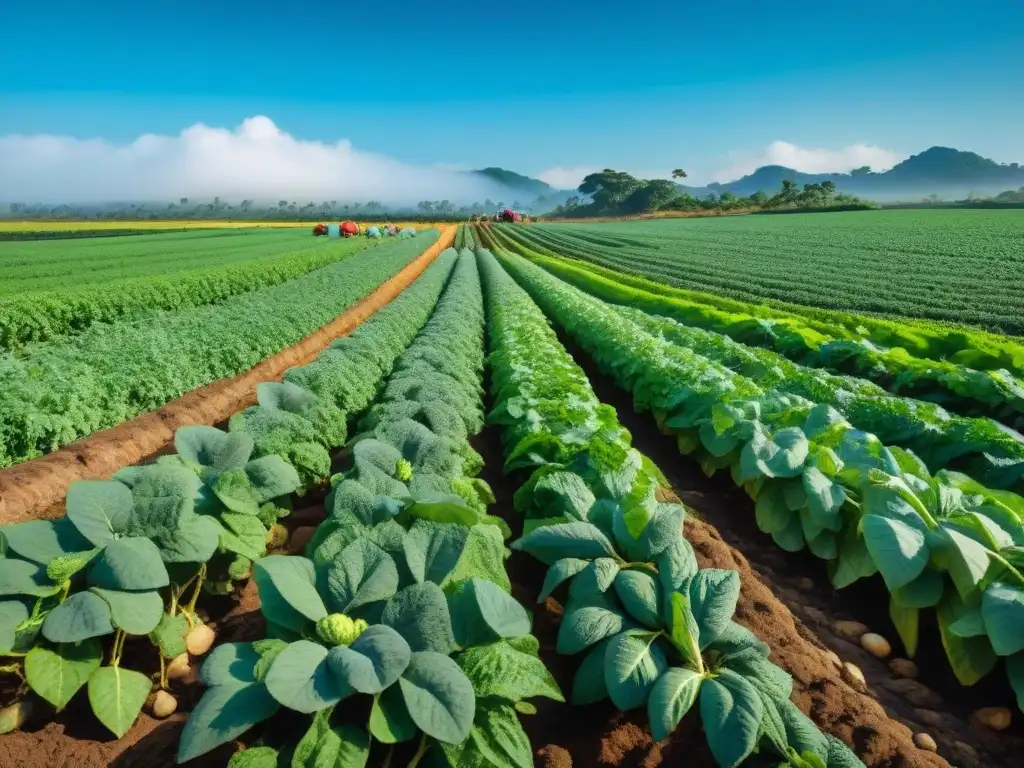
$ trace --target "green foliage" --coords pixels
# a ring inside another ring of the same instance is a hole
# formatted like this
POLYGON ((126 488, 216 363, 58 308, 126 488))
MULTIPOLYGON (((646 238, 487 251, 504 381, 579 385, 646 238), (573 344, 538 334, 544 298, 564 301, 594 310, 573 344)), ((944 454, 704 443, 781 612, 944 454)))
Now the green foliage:
MULTIPOLYGON (((818 385, 795 394, 804 373, 783 361, 762 359, 762 372, 777 364, 779 371, 761 373, 758 379, 778 385, 768 389, 735 372, 747 351, 725 344, 732 352, 720 362, 701 355, 711 344, 678 342, 660 320, 655 325, 634 311, 608 305, 565 284, 520 258, 502 257, 511 270, 550 315, 634 396, 636 407, 651 410, 662 428, 677 435, 680 444, 710 472, 726 469, 754 500, 757 525, 788 552, 806 548, 827 561, 836 588, 879 571, 892 595, 891 615, 910 656, 916 650, 920 611, 935 605, 948 659, 961 682, 974 683, 993 668, 998 657, 1011 657, 1024 649, 1020 634, 1024 613, 1024 499, 1010 492, 993 490, 963 474, 942 470, 932 476, 925 462, 909 450, 888 446, 874 434, 854 427, 876 426, 887 438, 902 431, 904 441, 914 434, 914 416, 924 419, 928 407, 880 394, 870 401, 851 380, 841 391, 818 385), (857 418, 853 426, 830 401, 857 418), (869 403, 876 409, 867 423, 869 403)), ((613 509, 610 530, 589 532, 587 541, 597 541, 600 532, 617 548, 613 555, 582 548, 577 537, 560 541, 565 524, 538 528, 513 545, 534 552, 549 564, 560 558, 651 559, 636 552, 623 557, 622 517, 613 509)), ((577 649, 626 628, 624 606, 639 623, 651 605, 632 591, 615 590, 623 605, 585 606, 601 623, 587 622, 565 645, 577 649)), ((944 442, 938 426, 919 433, 963 458, 971 446, 965 440, 944 442)), ((589 573, 574 563, 563 563, 551 582, 571 577, 574 585, 589 573)), ((1012 462, 982 453, 1012 478, 1012 462)), ((690 606, 700 626, 702 613, 690 606)))
MULTIPOLYGON (((740 592, 737 572, 698 568, 694 553, 682 537, 683 506, 657 501, 660 472, 630 447, 628 434, 601 407, 583 374, 556 340, 540 309, 486 251, 478 251, 489 308, 495 406, 489 420, 502 426, 507 457, 533 471, 514 501, 527 518, 523 536, 511 545, 550 565, 540 600, 558 588, 568 594, 556 644, 559 654, 585 654, 574 681, 573 704, 585 704, 608 698, 622 711, 646 706, 654 738, 665 739, 697 702, 711 753, 720 766, 737 766, 756 750, 787 759, 792 748, 778 724, 780 708, 790 707, 791 678, 767 660, 769 648, 732 620, 740 592), (565 407, 569 403, 584 416, 579 418, 565 407)), ((762 434, 749 463, 751 471, 793 478, 809 450, 806 436, 783 430, 762 434)), ((687 397, 655 383, 644 397, 686 402, 687 397)))
POLYGON ((221 302, 112 324, 96 323, 72 340, 30 347, 25 353, 0 360, 0 376, 5 382, 0 401, 0 468, 37 457, 93 432, 116 425, 216 379, 237 375, 324 325, 422 252, 428 241, 419 238, 364 250, 346 259, 267 288, 230 297, 221 302))

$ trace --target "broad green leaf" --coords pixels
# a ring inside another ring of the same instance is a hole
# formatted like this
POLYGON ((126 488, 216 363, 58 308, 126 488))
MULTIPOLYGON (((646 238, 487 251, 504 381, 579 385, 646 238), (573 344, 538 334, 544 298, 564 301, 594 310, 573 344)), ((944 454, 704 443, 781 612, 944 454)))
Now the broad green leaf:
POLYGON ((261 407, 271 410, 281 410, 293 413, 300 414, 317 401, 316 395, 302 387, 290 382, 265 382, 257 385, 257 401, 261 407))
POLYGON ((432 651, 446 656, 454 648, 455 640, 448 605, 444 594, 438 586, 431 582, 412 585, 400 591, 388 601, 381 617, 381 623, 393 628, 404 638, 414 652, 423 651, 432 651))
POLYGON ((375 694, 383 691, 395 682, 408 666, 411 656, 409 645, 395 630, 383 625, 373 625, 366 630, 349 646, 338 646, 331 649, 327 657, 327 663, 331 672, 340 683, 361 693, 375 694))
POLYGON ((301 632, 311 621, 315 622, 327 615, 327 610, 315 588, 315 574, 313 564, 304 558, 293 556, 272 555, 256 561, 253 570, 261 603, 261 610, 268 620, 285 627, 295 632, 301 632))
POLYGON ((158 591, 130 592, 97 588, 90 590, 102 598, 109 606, 113 625, 130 635, 147 635, 157 627, 163 614, 163 600, 158 591))
POLYGON ((562 524, 551 525, 535 530, 512 544, 512 548, 529 553, 549 566, 561 558, 571 557, 588 560, 601 557, 613 557, 615 553, 612 545, 600 529, 590 523, 580 522, 571 522, 562 524))
POLYGON ((225 550, 242 555, 252 560, 260 560, 266 553, 268 529, 257 516, 229 512, 225 512, 220 515, 220 522, 224 525, 218 532, 218 545, 225 550))
POLYGON ((654 683, 668 667, 664 654, 656 642, 660 634, 651 632, 624 632, 612 638, 606 650, 604 670, 605 681, 611 701, 621 710, 625 711, 643 706, 654 683))
POLYGON ((548 570, 540 593, 537 599, 537 603, 543 603, 554 591, 560 585, 580 572, 588 565, 588 561, 576 558, 564 558, 555 562, 548 570))
POLYGON ((779 484, 768 484, 758 495, 755 504, 755 518, 759 529, 765 533, 773 533, 784 529, 792 520, 796 516, 786 503, 784 494, 779 484))
POLYGON ((610 558, 599 558, 590 562, 571 582, 569 592, 570 600, 589 602, 595 600, 601 602, 605 593, 611 588, 620 569, 619 563, 610 558))
POLYGON ((151 690, 152 684, 147 676, 139 672, 118 667, 103 667, 93 672, 88 681, 88 694, 92 710, 101 723, 119 738, 127 732, 136 720, 151 690))
POLYGON ((616 541, 627 560, 650 562, 682 537, 682 530, 686 512, 682 505, 673 503, 654 503, 650 519, 635 536, 620 508, 616 509, 612 517, 613 529, 616 541))
POLYGON ((973 685, 990 672, 997 662, 997 657, 987 636, 963 638, 953 633, 950 628, 965 611, 963 602, 955 591, 948 590, 943 599, 936 607, 938 622, 942 643, 951 666, 959 682, 966 686, 973 685))
POLYGON ((903 587, 918 577, 927 566, 929 553, 925 540, 925 535, 919 530, 898 519, 872 514, 862 517, 861 528, 866 546, 883 577, 890 591, 903 587))
POLYGON ((327 593, 332 611, 345 613, 367 604, 388 599, 395 595, 399 584, 399 574, 394 560, 374 543, 366 539, 358 539, 346 547, 335 561, 326 569, 325 576, 327 593))
POLYGON ((531 746, 513 707, 501 702, 487 702, 477 708, 469 741, 464 745, 453 746, 443 745, 450 764, 458 765, 505 766, 509 768, 532 768, 534 764, 531 746), (453 751, 459 751, 457 762, 451 761, 453 751))
POLYGON ((942 574, 932 569, 925 569, 919 577, 899 589, 893 590, 892 597, 895 602, 902 606, 916 608, 923 608, 935 606, 941 599, 944 587, 944 582, 942 574))
POLYGON ((322 646, 306 640, 300 640, 290 644, 277 655, 264 681, 267 689, 278 703, 298 712, 311 713, 332 705, 352 692, 333 676, 327 662, 328 650, 322 646))
POLYGON ((213 427, 198 425, 181 427, 175 432, 174 443, 176 451, 185 461, 215 470, 219 472, 244 467, 252 452, 254 446, 252 437, 245 433, 239 432, 226 433, 213 427))
POLYGON ((101 643, 95 639, 90 639, 80 643, 59 644, 55 650, 39 647, 32 648, 25 658, 25 673, 27 681, 35 693, 48 702, 58 711, 62 710, 87 681, 92 673, 101 666, 103 654, 101 643))
POLYGON ((846 525, 840 535, 839 544, 839 555, 837 560, 829 562, 830 581, 835 589, 841 589, 853 583, 859 579, 868 577, 876 573, 878 569, 863 539, 858 533, 855 525, 846 525))
POLYGON ((718 765, 724 768, 734 768, 742 763, 752 752, 757 745, 762 715, 763 704, 757 691, 745 678, 725 668, 717 676, 704 681, 699 694, 701 719, 709 747, 718 765))
POLYGON ((160 651, 161 655, 166 659, 172 659, 186 651, 185 637, 190 628, 184 614, 179 613, 173 616, 163 612, 157 626, 150 634, 150 638, 160 651))
POLYGON ((1012 656, 1007 658, 1006 663, 1007 672, 1011 686, 1017 698, 1018 709, 1024 710, 1024 653, 1017 653, 1012 656))
POLYGON ((0 528, 0 537, 8 549, 21 557, 36 563, 47 565, 56 558, 93 549, 92 543, 81 534, 67 517, 56 521, 42 520, 33 520, 0 528))
POLYGON ((417 726, 412 720, 404 700, 401 688, 397 685, 393 685, 379 695, 374 697, 374 701, 369 720, 369 730, 373 737, 384 744, 392 744, 411 740, 417 734, 417 726))
POLYGON ((212 491, 225 507, 235 513, 254 516, 258 515, 260 502, 244 470, 239 467, 218 473, 211 486, 212 491))
POLYGON ((251 675, 256 682, 264 682, 274 661, 281 651, 288 647, 288 641, 278 638, 269 637, 251 644, 252 649, 258 654, 259 658, 252 670, 251 675))
POLYGON ((287 495, 297 490, 302 484, 295 468, 279 456, 275 455, 268 455, 250 461, 244 466, 244 471, 249 481, 258 504, 262 505, 275 498, 287 495))
POLYGON ((449 575, 456 567, 469 539, 469 529, 461 525, 426 522, 421 520, 414 523, 408 534, 403 540, 404 553, 411 572, 417 581, 430 581, 440 585, 445 583, 449 575))
POLYGON ((503 534, 496 526, 488 524, 478 524, 470 528, 466 544, 454 569, 449 572, 441 585, 445 586, 468 578, 477 577, 493 582, 507 592, 511 591, 511 583, 504 564, 508 553, 505 547, 503 534))
POLYGON ((624 617, 621 613, 602 606, 585 606, 569 610, 563 617, 558 633, 556 648, 559 654, 575 654, 604 639, 620 632, 627 626, 624 617))
POLYGON ((417 499, 406 511, 409 516, 415 519, 438 523, 456 524, 467 527, 477 523, 481 515, 460 497, 452 495, 435 498, 425 498, 417 499))
POLYGON ((565 701, 557 684, 540 659, 536 656, 516 649, 505 640, 470 648, 458 654, 455 659, 472 684, 478 698, 493 696, 515 703, 527 698, 542 696, 559 701, 565 701))
POLYGON ((686 539, 681 536, 655 559, 661 584, 666 593, 674 592, 681 588, 684 582, 697 572, 698 566, 693 548, 686 539))
POLYGON ((934 547, 935 560, 943 569, 947 570, 960 595, 965 599, 972 599, 981 585, 990 566, 991 561, 986 547, 952 527, 941 525, 935 537, 938 543, 934 547))
POLYGON ((80 480, 72 483, 68 488, 66 496, 66 515, 82 535, 96 546, 103 546, 113 541, 117 535, 128 532, 133 524, 133 501, 131 489, 116 480, 80 480))
POLYGON ((448 596, 452 625, 456 643, 463 648, 490 642, 503 638, 514 638, 530 632, 530 621, 527 612, 517 600, 494 584, 483 579, 473 578, 463 584, 448 596))
POLYGON ((156 546, 150 539, 142 537, 127 537, 108 543, 102 553, 91 565, 88 572, 88 581, 90 585, 107 589, 136 591, 143 590, 152 590, 167 586, 170 582, 169 576, 156 546))
POLYGON ((692 610, 691 601, 688 588, 687 593, 677 592, 671 593, 664 607, 670 638, 673 643, 682 656, 690 663, 696 665, 700 657, 701 648, 700 641, 700 630, 692 610))
POLYGON ((920 609, 913 607, 908 607, 898 604, 894 599, 890 599, 889 614, 904 646, 908 657, 915 658, 919 637, 920 609))
POLYGON ((23 595, 38 597, 47 597, 57 593, 61 588, 59 584, 54 584, 49 578, 44 567, 36 563, 10 558, 0 558, 0 597, 23 595))
POLYGON ((545 516, 565 514, 579 521, 587 521, 590 508, 596 500, 594 494, 584 480, 579 475, 572 472, 556 471, 543 476, 534 487, 534 500, 545 516))
POLYGON ((608 638, 598 643, 590 649, 574 676, 571 701, 572 706, 581 706, 600 701, 608 697, 608 690, 605 681, 605 663, 606 649, 612 638, 608 638))
POLYGON ((754 438, 744 446, 741 452, 741 462, 744 467, 744 479, 756 477, 758 473, 777 478, 795 477, 800 474, 808 454, 809 444, 801 429, 797 427, 791 427, 779 431, 769 437, 759 429, 755 433, 754 438), (757 472, 753 472, 747 467, 756 468, 757 472))
POLYGON ((1003 583, 997 582, 988 587, 982 595, 981 609, 989 639, 995 652, 1001 656, 1008 656, 1024 650, 1024 591, 1012 587, 1003 583))
POLYGON ((366 766, 370 750, 370 737, 363 728, 347 723, 332 727, 330 721, 334 707, 317 712, 314 716, 312 724, 296 746, 292 760, 292 768, 362 768, 366 766))
POLYGON ((791 747, 802 755, 813 754, 822 759, 826 759, 828 754, 828 744, 824 735, 814 722, 789 700, 778 703, 779 714, 785 726, 787 739, 791 747))
POLYGON ((658 584, 652 576, 644 572, 633 570, 619 571, 615 578, 614 585, 615 591, 627 613, 642 625, 652 629, 660 629, 663 625, 661 605, 661 594, 658 584))
POLYGON ((249 684, 256 681, 254 668, 261 656, 252 643, 237 642, 217 645, 202 663, 199 674, 200 681, 207 686, 225 686, 249 684))
POLYGON ((20 624, 28 619, 30 614, 27 601, 18 599, 0 601, 0 655, 4 655, 15 647, 17 639, 17 629, 20 624))
POLYGON ((986 635, 987 631, 985 625, 984 618, 980 607, 976 608, 967 608, 953 623, 949 625, 949 631, 955 635, 963 638, 981 636, 986 635))
POLYGON ((426 651, 413 654, 409 665, 398 682, 411 719, 427 735, 447 743, 457 743, 468 737, 475 711, 475 697, 472 685, 466 676, 453 660, 439 653, 426 651))
MULTIPOLYGON (((158 542, 162 559, 167 563, 206 563, 213 557, 220 543, 221 536, 225 531, 221 524, 213 517, 192 515, 184 520, 172 537, 162 539, 158 542)), ((255 551, 261 556, 266 552, 261 548, 255 551)))
POLYGON ((657 741, 667 738, 675 729, 684 716, 688 713, 697 699, 704 677, 688 668, 674 667, 664 671, 651 688, 648 701, 648 717, 653 738, 657 741))
POLYGON ((177 754, 177 763, 183 763, 202 755, 241 735, 253 726, 269 718, 278 711, 279 706, 262 683, 225 685, 208 688, 188 718, 182 731, 177 754))
POLYGON ((720 569, 700 569, 689 583, 689 606, 698 627, 699 646, 704 649, 722 633, 731 621, 735 611, 740 589, 739 575, 736 571, 720 569))
POLYGON ((45 638, 56 643, 73 643, 113 633, 114 629, 108 604, 99 596, 90 592, 81 592, 71 596, 48 614, 43 624, 42 631, 45 638))

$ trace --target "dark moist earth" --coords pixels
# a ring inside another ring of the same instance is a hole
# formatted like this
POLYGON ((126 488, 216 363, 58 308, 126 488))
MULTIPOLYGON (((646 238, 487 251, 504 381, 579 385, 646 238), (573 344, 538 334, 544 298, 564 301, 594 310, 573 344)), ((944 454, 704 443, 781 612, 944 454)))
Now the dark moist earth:
MULTIPOLYGON (((694 463, 678 455, 673 440, 656 432, 649 416, 633 414, 629 398, 591 367, 578 349, 567 345, 586 370, 600 399, 617 407, 621 421, 633 434, 634 444, 659 465, 690 512, 685 531, 702 566, 737 569, 743 584, 736 617, 772 647, 772 660, 794 676, 794 700, 820 727, 849 743, 869 768, 1019 768, 1023 750, 1019 734, 997 734, 967 725, 962 716, 976 705, 1004 703, 993 691, 980 696, 936 676, 923 675, 926 685, 894 678, 885 665, 833 632, 834 618, 853 617, 894 638, 884 620, 885 594, 871 596, 830 590, 821 563, 798 555, 785 555, 753 525, 752 502, 728 483, 704 477, 694 463), (829 648, 864 670, 867 688, 846 675, 827 654, 829 648), (928 732, 938 743, 941 756, 915 748, 911 733, 928 732)), ((588 768, 592 766, 716 768, 701 731, 697 711, 691 712, 668 740, 654 743, 647 728, 644 709, 622 714, 608 704, 578 708, 538 698, 536 715, 522 717, 540 768, 588 768)), ((174 690, 180 710, 163 722, 144 715, 122 739, 114 739, 95 720, 82 693, 61 715, 41 715, 25 730, 0 737, 0 768, 163 768, 173 766, 180 730, 202 691, 195 685, 174 690)), ((577 660, 554 652, 562 608, 554 598, 535 606, 545 570, 540 562, 517 552, 506 562, 516 598, 533 610, 542 657, 568 698, 577 660)), ((249 581, 234 598, 210 598, 200 605, 216 618, 217 642, 251 641, 265 635, 255 584, 249 581)), ((483 476, 493 487, 497 501, 492 511, 504 517, 517 536, 522 522, 512 505, 512 495, 524 478, 501 476, 502 456, 498 432, 490 428, 474 441, 486 462, 483 476)), ((312 492, 302 500, 303 507, 284 520, 294 532, 288 549, 300 550, 323 515, 323 492, 312 492)), ((223 766, 239 746, 236 742, 192 762, 189 766, 223 766)), ((275 719, 271 732, 294 735, 303 726, 275 719)), ((919 659, 924 670, 945 671, 941 655, 919 659)), ((385 756, 374 749, 368 765, 381 766, 385 756)), ((404 766, 409 757, 397 752, 391 766, 404 766)), ((151 667, 141 656, 139 669, 151 667)))

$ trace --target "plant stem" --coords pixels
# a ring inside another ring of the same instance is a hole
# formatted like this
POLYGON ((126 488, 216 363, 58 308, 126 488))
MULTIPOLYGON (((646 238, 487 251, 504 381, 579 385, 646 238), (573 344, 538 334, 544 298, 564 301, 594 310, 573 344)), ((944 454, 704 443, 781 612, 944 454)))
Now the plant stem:
POLYGON ((162 690, 166 690, 168 686, 168 681, 166 676, 167 668, 165 659, 162 652, 159 653, 160 665, 160 687, 162 690))
POLYGON ((389 747, 382 765, 381 768, 390 768, 390 767, 394 752, 394 745, 389 746, 389 747))
POLYGON ((424 732, 421 737, 420 743, 416 753, 408 764, 407 768, 416 768, 423 757, 426 753, 428 748, 427 740, 427 736, 424 732))
POLYGON ((203 563, 195 577, 196 581, 193 593, 186 609, 186 617, 189 623, 190 627, 193 626, 192 618, 195 613, 195 606, 199 596, 201 588, 205 579, 207 565, 203 563))
POLYGON ((126 635, 121 629, 117 629, 111 653, 111 660, 110 665, 116 667, 119 665, 125 639, 126 635))

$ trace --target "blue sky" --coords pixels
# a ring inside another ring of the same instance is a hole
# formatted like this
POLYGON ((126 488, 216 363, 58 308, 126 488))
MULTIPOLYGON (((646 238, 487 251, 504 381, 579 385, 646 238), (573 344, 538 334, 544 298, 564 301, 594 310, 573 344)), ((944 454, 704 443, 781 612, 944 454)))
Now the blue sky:
POLYGON ((1024 3, 1017 0, 808 2, 733 2, 702 7, 680 2, 588 3, 373 3, 193 2, 45 2, 32 3, 5 3, 0 15, 0 135, 45 133, 125 143, 145 133, 175 135, 196 122, 233 129, 247 116, 266 115, 293 137, 331 142, 347 138, 357 150, 384 154, 409 164, 499 165, 526 173, 571 177, 576 169, 611 166, 651 176, 681 165, 699 182, 782 158, 813 165, 844 164, 850 146, 867 144, 881 149, 870 158, 899 158, 937 144, 974 150, 1004 162, 1024 160, 1024 3))

